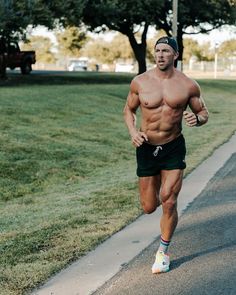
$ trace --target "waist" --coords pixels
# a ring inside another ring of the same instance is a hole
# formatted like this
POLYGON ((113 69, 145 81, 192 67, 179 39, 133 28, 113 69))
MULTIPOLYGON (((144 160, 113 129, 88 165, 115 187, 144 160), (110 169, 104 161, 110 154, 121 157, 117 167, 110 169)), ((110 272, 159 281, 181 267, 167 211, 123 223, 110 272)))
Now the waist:
POLYGON ((151 143, 148 141, 146 141, 143 143, 151 146, 155 146, 167 147, 170 145, 171 145, 176 142, 181 141, 185 138, 184 137, 182 133, 180 133, 177 137, 165 143, 161 144, 156 143, 156 144, 151 143))

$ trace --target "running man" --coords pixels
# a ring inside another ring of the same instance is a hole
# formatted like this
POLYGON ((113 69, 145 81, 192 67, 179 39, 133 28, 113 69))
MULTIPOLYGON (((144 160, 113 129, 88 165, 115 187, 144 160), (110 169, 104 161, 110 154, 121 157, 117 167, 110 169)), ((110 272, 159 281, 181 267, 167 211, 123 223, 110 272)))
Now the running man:
POLYGON ((174 67, 174 63, 178 56, 178 47, 175 39, 166 36, 159 39, 154 46, 155 54, 156 67, 137 76, 132 80, 124 111, 124 118, 133 144, 136 148, 137 164, 137 174, 139 178, 139 188, 141 205, 145 213, 149 214, 155 211, 158 206, 162 205, 162 215, 160 224, 161 232, 161 240, 152 269, 152 273, 160 273, 169 271, 170 260, 168 253, 168 247, 178 222, 177 199, 179 193, 182 185, 183 171, 186 168, 185 159, 186 150, 185 145, 185 140, 182 134, 182 119, 183 117, 188 127, 200 126, 204 124, 208 121, 208 111, 200 93, 200 89, 199 85, 174 67), (141 125, 139 130, 136 125, 136 112, 139 107, 141 111, 141 125), (186 111, 188 106, 192 111, 186 111))

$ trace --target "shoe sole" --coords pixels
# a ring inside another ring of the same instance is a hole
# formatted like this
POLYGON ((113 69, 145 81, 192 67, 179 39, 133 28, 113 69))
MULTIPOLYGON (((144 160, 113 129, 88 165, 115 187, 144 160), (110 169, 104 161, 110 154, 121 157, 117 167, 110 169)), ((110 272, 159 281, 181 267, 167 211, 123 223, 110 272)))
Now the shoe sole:
POLYGON ((163 270, 158 269, 152 270, 152 273, 155 274, 159 274, 169 272, 169 266, 167 269, 163 269, 163 270))

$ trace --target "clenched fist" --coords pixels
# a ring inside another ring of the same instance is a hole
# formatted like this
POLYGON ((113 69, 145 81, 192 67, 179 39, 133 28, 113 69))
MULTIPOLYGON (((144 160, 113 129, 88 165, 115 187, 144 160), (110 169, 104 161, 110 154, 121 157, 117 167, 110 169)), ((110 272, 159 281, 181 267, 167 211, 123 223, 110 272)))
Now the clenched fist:
POLYGON ((183 113, 183 117, 185 121, 187 126, 191 127, 198 126, 199 122, 199 120, 197 116, 197 115, 192 112, 184 111, 183 113))

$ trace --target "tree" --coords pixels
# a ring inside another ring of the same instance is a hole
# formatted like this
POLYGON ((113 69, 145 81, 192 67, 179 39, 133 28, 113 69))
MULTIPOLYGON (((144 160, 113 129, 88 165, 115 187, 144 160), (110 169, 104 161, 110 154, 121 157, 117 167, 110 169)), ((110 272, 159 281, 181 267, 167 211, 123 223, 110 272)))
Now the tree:
POLYGON ((206 42, 203 44, 199 45, 197 41, 190 38, 185 38, 183 44, 184 42, 184 48, 185 48, 184 52, 183 59, 186 63, 188 63, 191 57, 194 56, 195 56, 198 61, 212 61, 214 58, 214 53, 212 49, 211 50, 210 42, 206 42))
POLYGON ((113 61, 118 59, 122 59, 124 60, 126 59, 133 60, 135 59, 134 54, 131 47, 130 46, 129 39, 124 35, 119 33, 112 39, 113 40, 108 42, 110 50, 113 51, 113 61))
MULTIPOLYGON (((192 34, 207 33, 214 29, 226 24, 230 24, 234 25, 236 18, 236 7, 234 1, 222 0, 183 0, 179 1, 178 16, 178 28, 177 39, 179 47, 179 60, 183 60, 183 52, 184 48, 183 43, 183 34, 192 34), (191 32, 188 28, 192 28, 191 32)), ((172 36, 172 20, 170 12, 172 4, 172 0, 167 0, 162 10, 162 17, 155 20, 155 24, 157 29, 161 28, 165 31, 168 36, 172 36)))
POLYGON ((31 36, 28 42, 27 43, 23 43, 21 47, 23 51, 24 50, 35 50, 36 47, 37 49, 37 60, 38 62, 47 63, 55 63, 56 60, 54 55, 51 50, 53 45, 51 39, 43 36, 31 36))
MULTIPOLYGON (((59 0, 50 1, 42 0, 20 0, 16 1, 12 0, 2 0, 0 3, 0 39, 5 42, 10 39, 21 40, 25 40, 27 36, 27 30, 26 30, 28 26, 34 27, 38 25, 44 25, 49 29, 54 27, 58 24, 62 24, 64 26, 68 26, 68 18, 64 16, 70 15, 70 21, 78 23, 78 19, 81 19, 81 14, 83 10, 86 0, 69 0, 65 1, 59 0)), ((0 77, 5 77, 6 67, 4 60, 4 55, 0 54, 0 77)))
POLYGON ((117 31, 127 36, 139 66, 139 73, 146 71, 146 46, 147 48, 146 40, 148 28, 153 22, 155 18, 160 17, 160 13, 161 9, 164 4, 165 0, 148 0, 144 1, 128 0, 88 0, 83 13, 83 21, 91 30, 100 31, 109 29, 112 30, 117 31), (136 35, 138 31, 141 36, 140 40, 137 40, 136 35))
POLYGON ((64 26, 69 25, 68 20, 74 23, 78 23, 78 19, 81 19, 81 15, 85 4, 88 0, 69 0, 65 1, 59 0, 50 1, 40 0, 20 0, 16 1, 12 0, 2 0, 0 3, 0 36, 10 38, 8 37, 19 39, 25 38, 26 29, 30 24, 33 28, 38 25, 44 25, 50 29, 54 28, 58 23, 64 26), (68 19, 67 15, 71 15, 68 19))
POLYGON ((83 50, 84 55, 86 55, 92 62, 96 61, 97 63, 106 64, 112 64, 114 60, 114 52, 110 50, 110 44, 106 41, 105 41, 101 38, 99 38, 94 40, 94 39, 89 41, 83 49, 82 52, 83 50))
POLYGON ((67 27, 63 30, 62 31, 57 33, 56 36, 57 37, 59 54, 63 56, 70 56, 79 57, 81 54, 81 48, 84 46, 88 39, 85 32, 76 27, 72 26, 74 27, 67 27))
MULTIPOLYGON (((146 38, 149 25, 155 25, 158 30, 163 29, 169 37, 172 35, 172 0, 168 0, 164 1, 160 0, 139 1, 129 0, 124 1, 120 0, 88 0, 83 13, 83 21, 88 25, 91 30, 102 30, 109 29, 118 31, 127 36, 139 65, 139 73, 145 71, 146 67, 145 56, 146 58, 146 38), (135 34, 138 29, 142 29, 141 40, 138 42, 135 38, 135 34)), ((222 0, 179 0, 178 18, 179 19, 177 40, 179 45, 179 59, 182 60, 183 56, 183 34, 189 34, 206 33, 225 24, 235 24, 235 6, 234 1, 222 0), (188 30, 191 26, 193 30, 190 33, 188 30)))
POLYGON ((129 43, 128 38, 123 35, 118 33, 111 41, 104 41, 106 40, 100 38, 92 39, 88 42, 82 50, 83 54, 92 59, 96 60, 98 63, 113 64, 115 60, 122 59, 130 59, 134 60, 135 59, 131 48, 129 43))
MULTIPOLYGON (((155 25, 157 30, 163 29, 168 36, 172 35, 172 0, 148 0, 144 1, 138 0, 59 0, 52 1, 39 0, 3 0, 0 5, 0 35, 9 34, 23 33, 28 24, 35 26, 41 23, 49 28, 55 27, 56 23, 62 24, 65 28, 67 25, 80 27, 82 21, 87 25, 90 30, 100 31, 105 30, 112 30, 117 31, 127 36, 139 65, 139 73, 146 71, 146 53, 147 45, 146 40, 148 29, 150 25, 155 25), (137 31, 141 36, 139 41, 137 37, 137 31)), ((236 14, 235 0, 179 0, 178 20, 179 20, 177 37, 179 46, 179 59, 182 60, 183 54, 183 34, 189 34, 206 33, 225 24, 235 24, 236 14), (192 31, 188 30, 192 27, 192 31)))
POLYGON ((236 55, 236 41, 235 39, 231 39, 231 40, 224 41, 220 46, 218 50, 219 56, 226 57, 235 57, 236 55))
POLYGON ((15 1, 9 0, 5 0, 1 1, 0 8, 0 35, 5 38, 13 37, 17 39, 25 37, 25 30, 29 24, 38 24, 38 20, 50 28, 52 20, 50 18, 51 14, 47 6, 41 1, 27 1, 23 0, 15 1))
POLYGON ((183 59, 185 63, 189 63, 190 58, 194 56, 197 57, 200 51, 200 47, 197 41, 190 38, 185 38, 183 41, 184 48, 185 48, 184 52, 183 59))

